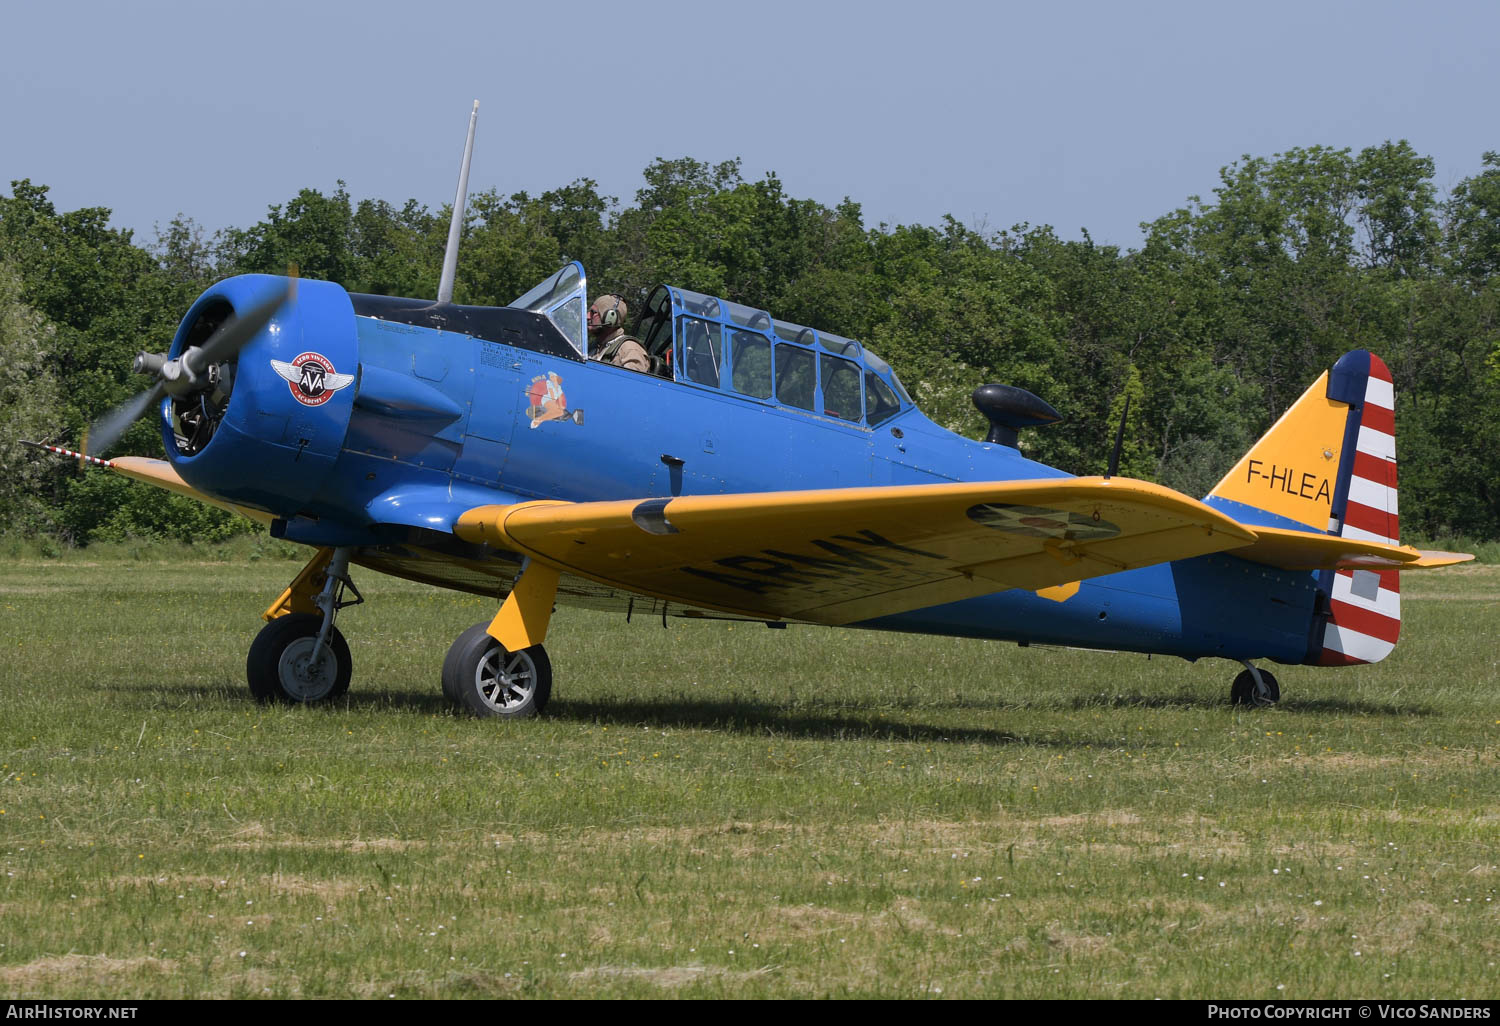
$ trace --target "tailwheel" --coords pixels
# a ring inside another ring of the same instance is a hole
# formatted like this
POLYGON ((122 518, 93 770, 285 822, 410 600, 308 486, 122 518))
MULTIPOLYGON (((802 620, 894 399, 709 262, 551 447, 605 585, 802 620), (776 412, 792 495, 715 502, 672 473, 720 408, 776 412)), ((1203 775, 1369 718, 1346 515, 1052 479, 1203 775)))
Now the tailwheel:
POLYGON ((487 633, 488 623, 480 623, 463 633, 451 647, 444 661, 442 683, 444 695, 461 710, 480 717, 526 718, 540 714, 550 698, 552 673, 549 660, 542 645, 536 645, 514 652, 508 651, 487 633))
POLYGON ((1248 668, 1235 677, 1231 690, 1231 701, 1234 705, 1254 707, 1270 707, 1278 703, 1280 698, 1279 682, 1269 670, 1248 668))
POLYGON ((331 625, 328 636, 322 645, 317 644, 324 617, 319 615, 288 614, 270 621, 258 634, 249 651, 247 662, 247 678, 251 693, 259 702, 314 703, 337 698, 348 691, 352 673, 352 663, 347 643, 339 630, 331 625))

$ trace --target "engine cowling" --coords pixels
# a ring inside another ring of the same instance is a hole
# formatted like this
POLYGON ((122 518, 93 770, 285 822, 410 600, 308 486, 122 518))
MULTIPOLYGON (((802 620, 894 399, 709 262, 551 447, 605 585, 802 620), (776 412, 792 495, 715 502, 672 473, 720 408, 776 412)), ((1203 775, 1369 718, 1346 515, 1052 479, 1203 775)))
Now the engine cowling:
MULTIPOLYGON (((206 493, 283 517, 293 516, 313 496, 338 457, 346 434, 358 388, 359 352, 355 314, 346 290, 328 281, 299 280, 295 294, 223 369, 215 392, 163 400, 159 412, 164 445, 173 466, 187 483, 206 493)), ((174 358, 209 335, 235 309, 246 308, 280 280, 267 275, 242 275, 218 282, 203 293, 183 318, 168 355, 174 358)))

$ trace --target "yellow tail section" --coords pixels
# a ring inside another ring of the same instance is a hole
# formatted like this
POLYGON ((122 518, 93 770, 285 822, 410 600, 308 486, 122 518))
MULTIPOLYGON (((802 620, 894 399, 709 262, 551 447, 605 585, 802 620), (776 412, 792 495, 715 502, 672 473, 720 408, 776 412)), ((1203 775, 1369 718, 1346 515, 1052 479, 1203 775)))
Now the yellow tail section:
POLYGON ((1319 533, 1329 530, 1350 405, 1327 397, 1329 373, 1324 373, 1210 492, 1210 497, 1241 503, 1296 521, 1319 533))

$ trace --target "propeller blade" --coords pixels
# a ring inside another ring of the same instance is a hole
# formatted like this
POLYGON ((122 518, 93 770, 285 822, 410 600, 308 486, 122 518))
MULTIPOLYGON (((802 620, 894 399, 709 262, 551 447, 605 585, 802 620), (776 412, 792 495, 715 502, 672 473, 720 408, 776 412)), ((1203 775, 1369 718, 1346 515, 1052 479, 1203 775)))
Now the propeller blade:
POLYGON ((138 394, 115 407, 91 424, 85 436, 84 451, 86 455, 94 456, 108 449, 116 443, 121 435, 155 403, 165 394, 165 388, 159 381, 151 388, 138 394))
POLYGON ((230 358, 269 322, 281 305, 293 296, 295 289, 294 282, 289 280, 283 287, 276 289, 243 313, 238 313, 218 328, 201 347, 193 368, 195 375, 205 368, 230 358))

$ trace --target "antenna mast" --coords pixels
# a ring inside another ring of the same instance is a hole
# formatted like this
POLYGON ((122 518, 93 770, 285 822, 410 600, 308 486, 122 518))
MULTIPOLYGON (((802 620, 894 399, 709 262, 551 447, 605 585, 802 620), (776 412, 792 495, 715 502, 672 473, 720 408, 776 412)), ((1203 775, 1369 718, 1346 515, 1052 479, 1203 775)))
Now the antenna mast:
POLYGON ((447 241, 437 300, 440 303, 450 303, 452 299, 460 234, 465 214, 469 171, 479 103, 477 98, 473 104, 447 241))

